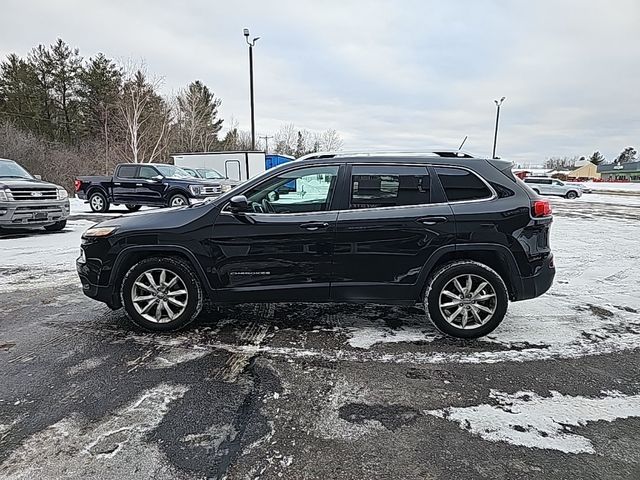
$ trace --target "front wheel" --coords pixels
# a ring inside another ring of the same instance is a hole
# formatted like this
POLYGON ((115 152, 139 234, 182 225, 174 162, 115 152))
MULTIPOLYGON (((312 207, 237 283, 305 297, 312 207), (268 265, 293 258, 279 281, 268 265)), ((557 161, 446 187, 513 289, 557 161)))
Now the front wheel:
POLYGON ((99 192, 95 192, 90 195, 89 199, 89 203, 90 207, 94 212, 99 213, 103 213, 108 211, 110 206, 108 201, 106 197, 103 193, 99 192))
POLYGON ((203 294, 200 282, 193 272, 191 266, 183 260, 172 257, 153 257, 142 260, 131 267, 125 276, 122 284, 121 297, 122 303, 130 319, 136 324, 146 330, 164 332, 175 331, 185 327, 197 317, 201 310, 203 302, 203 294))
POLYGON ((134 212, 140 210, 141 206, 142 205, 138 205, 126 204, 126 207, 129 211, 134 212))
POLYGON ((169 203, 169 207, 175 207, 184 206, 189 204, 187 197, 181 194, 175 194, 170 198, 169 203))
POLYGON ((568 199, 573 199, 577 198, 578 195, 577 192, 573 191, 570 191, 566 193, 565 197, 568 199))
POLYGON ((433 323, 441 332, 460 338, 477 338, 492 332, 502 321, 506 313, 508 302, 508 292, 503 280, 494 270, 487 266, 478 262, 467 260, 450 262, 441 268, 430 278, 425 296, 425 310, 433 323))

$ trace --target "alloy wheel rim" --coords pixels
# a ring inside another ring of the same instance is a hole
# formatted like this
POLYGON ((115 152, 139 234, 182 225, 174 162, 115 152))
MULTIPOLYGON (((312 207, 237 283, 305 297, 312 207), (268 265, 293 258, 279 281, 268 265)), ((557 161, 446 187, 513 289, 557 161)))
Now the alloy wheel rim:
POLYGON ((185 203, 184 199, 180 197, 175 197, 171 202, 171 206, 181 206, 185 205, 185 203))
POLYGON ((487 323, 494 316, 497 306, 497 296, 495 290, 489 281, 478 275, 472 274, 463 274, 455 277, 446 284, 439 295, 439 309, 446 322, 457 328, 468 330, 479 328, 487 323))
POLYGON ((189 296, 185 284, 180 276, 170 270, 162 268, 153 268, 140 274, 131 287, 131 297, 133 305, 137 313, 147 320, 154 323, 167 323, 173 321, 182 315, 187 308, 189 296))
POLYGON ((93 197, 91 201, 93 207, 97 210, 98 210, 102 209, 103 205, 103 202, 101 197, 97 195, 93 197))

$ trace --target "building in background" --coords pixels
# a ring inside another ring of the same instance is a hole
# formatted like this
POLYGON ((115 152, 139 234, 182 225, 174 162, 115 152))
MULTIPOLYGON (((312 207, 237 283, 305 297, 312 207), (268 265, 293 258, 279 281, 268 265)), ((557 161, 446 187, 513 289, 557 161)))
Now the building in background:
POLYGON ((600 174, 603 181, 623 181, 640 182, 640 161, 638 162, 603 164, 598 166, 596 171, 600 174))
POLYGON ((598 166, 589 161, 568 173, 567 178, 571 180, 584 181, 598 179, 602 176, 600 174, 598 171, 598 166))

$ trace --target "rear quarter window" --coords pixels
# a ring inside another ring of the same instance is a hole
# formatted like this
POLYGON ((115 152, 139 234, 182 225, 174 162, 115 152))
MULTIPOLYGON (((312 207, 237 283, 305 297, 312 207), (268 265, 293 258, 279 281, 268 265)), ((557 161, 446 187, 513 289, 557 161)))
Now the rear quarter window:
POLYGON ((435 169, 449 202, 478 200, 492 198, 492 193, 485 183, 475 174, 465 169, 452 167, 436 167, 435 169))

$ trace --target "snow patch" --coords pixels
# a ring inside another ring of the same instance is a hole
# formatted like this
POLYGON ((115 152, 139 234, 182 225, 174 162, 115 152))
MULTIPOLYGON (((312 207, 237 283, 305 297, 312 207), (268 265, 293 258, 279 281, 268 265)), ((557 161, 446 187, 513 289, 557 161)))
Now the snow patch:
POLYGON ((132 471, 153 473, 152 477, 164 479, 180 478, 180 474, 169 465, 164 455, 156 445, 146 441, 149 432, 156 428, 169 410, 169 405, 176 400, 182 398, 189 389, 185 386, 162 383, 146 391, 133 402, 96 423, 88 421, 77 414, 62 420, 27 438, 2 465, 4 478, 10 480, 41 478, 62 478, 71 479, 102 478, 108 471, 108 478, 130 478, 132 471), (115 456, 120 457, 118 463, 110 460, 115 456))
POLYGON ((583 453, 596 454, 595 449, 589 439, 572 431, 571 427, 585 426, 588 422, 605 421, 611 422, 617 419, 640 416, 640 395, 627 396, 615 391, 602 392, 602 396, 594 398, 564 395, 556 391, 551 391, 551 397, 542 397, 531 391, 521 391, 513 394, 492 390, 490 396, 498 404, 484 404, 468 407, 452 407, 436 410, 429 410, 424 413, 458 423, 460 427, 480 436, 486 440, 497 442, 503 441, 516 445, 533 448, 558 450, 567 453, 583 453))
POLYGON ((431 342, 435 339, 442 336, 432 331, 426 331, 423 329, 409 327, 396 329, 375 327, 375 326, 356 328, 349 329, 349 337, 348 341, 349 345, 355 348, 367 349, 376 344, 384 343, 417 342, 431 342))

